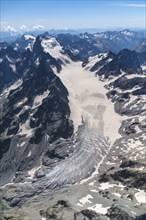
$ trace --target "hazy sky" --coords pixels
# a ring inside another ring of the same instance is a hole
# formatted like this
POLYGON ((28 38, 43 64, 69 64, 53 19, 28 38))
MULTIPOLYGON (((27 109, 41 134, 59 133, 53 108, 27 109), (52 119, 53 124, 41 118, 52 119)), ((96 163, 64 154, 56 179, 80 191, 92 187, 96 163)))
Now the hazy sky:
POLYGON ((131 1, 126 0, 122 1, 118 0, 113 1, 109 0, 81 0, 83 1, 75 0, 74 1, 68 0, 56 0, 52 1, 48 0, 43 1, 39 0, 34 0, 32 1, 28 0, 22 1, 24 0, 1 0, 1 30, 7 30, 9 29, 18 30, 47 29, 63 29, 68 28, 72 29, 89 28, 113 28, 118 27, 127 28, 134 27, 145 28, 145 17, 146 13, 145 0, 141 0, 131 1))

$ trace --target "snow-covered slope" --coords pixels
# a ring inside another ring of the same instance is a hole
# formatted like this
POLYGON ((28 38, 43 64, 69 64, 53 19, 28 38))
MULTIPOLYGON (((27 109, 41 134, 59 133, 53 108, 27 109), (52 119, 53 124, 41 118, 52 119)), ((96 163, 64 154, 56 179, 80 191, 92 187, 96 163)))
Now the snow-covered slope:
POLYGON ((41 44, 44 50, 44 52, 48 53, 53 57, 57 59, 59 59, 63 62, 69 62, 69 56, 68 58, 60 44, 59 43, 56 39, 55 37, 50 37, 48 38, 42 38, 41 44))

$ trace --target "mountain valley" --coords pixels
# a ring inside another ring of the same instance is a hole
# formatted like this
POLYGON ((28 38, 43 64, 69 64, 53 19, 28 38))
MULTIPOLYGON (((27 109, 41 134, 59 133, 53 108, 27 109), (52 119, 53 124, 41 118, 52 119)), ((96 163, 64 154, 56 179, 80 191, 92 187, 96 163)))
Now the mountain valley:
POLYGON ((1 117, 0 122, 1 134, 0 157, 0 199, 0 219, 4 220, 8 219, 13 220, 20 219, 55 220, 109 220, 142 220, 146 218, 146 163, 145 159, 146 151, 146 105, 145 101, 146 89, 146 56, 145 37, 143 33, 126 30, 112 32, 75 34, 60 34, 53 36, 46 32, 38 36, 25 34, 14 42, 0 43, 0 67, 1 117))

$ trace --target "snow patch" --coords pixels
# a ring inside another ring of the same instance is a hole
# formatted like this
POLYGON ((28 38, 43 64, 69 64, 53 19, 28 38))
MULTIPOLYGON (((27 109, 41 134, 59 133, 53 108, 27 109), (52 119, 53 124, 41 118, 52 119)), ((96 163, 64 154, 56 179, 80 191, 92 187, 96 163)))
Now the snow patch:
POLYGON ((30 150, 27 157, 30 157, 32 153, 30 150))
POLYGON ((20 106, 26 102, 27 102, 28 98, 24 98, 23 100, 17 103, 17 106, 20 106))
POLYGON ((60 60, 64 61, 68 60, 68 58, 64 53, 64 51, 59 43, 55 38, 56 37, 53 37, 49 38, 42 38, 41 44, 43 48, 45 53, 48 53, 53 57, 57 59, 62 59, 60 60))
POLYGON ((23 147, 25 144, 25 142, 20 143, 22 144, 17 144, 18 147, 23 147))
POLYGON ((39 58, 37 58, 35 62, 36 65, 38 66, 40 63, 39 58))
POLYGON ((100 61, 107 56, 106 52, 105 54, 100 54, 93 57, 89 57, 88 61, 90 62, 84 67, 86 68, 90 68, 96 64, 96 63, 100 61))
POLYGON ((137 199, 138 203, 146 203, 146 192, 143 190, 139 190, 139 192, 135 193, 136 201, 137 199))
POLYGON ((143 74, 128 74, 130 75, 125 75, 126 79, 132 79, 138 77, 145 78, 145 75, 143 74))
POLYGON ((31 52, 33 47, 33 46, 30 42, 25 48, 27 50, 28 48, 31 52))
POLYGON ((29 171, 28 172, 29 177, 26 178, 28 179, 33 179, 33 177, 36 171, 42 167, 40 165, 39 167, 35 167, 29 171))
POLYGON ((111 165, 115 165, 115 163, 111 163, 109 160, 107 163, 106 161, 106 164, 111 165))
POLYGON ((95 189, 93 189, 89 191, 94 192, 98 193, 99 191, 95 189))
POLYGON ((124 30, 126 31, 120 32, 126 36, 130 36, 130 37, 134 36, 134 33, 133 33, 129 31, 128 31, 124 30))
POLYGON ((86 204, 87 203, 93 203, 89 200, 94 198, 89 194, 87 196, 80 199, 79 198, 79 203, 77 203, 78 206, 82 206, 86 204))
POLYGON ((109 182, 105 182, 107 183, 101 183, 99 189, 101 190, 110 189, 108 188, 113 188, 113 187, 118 185, 114 184, 109 184, 109 182))
POLYGON ((16 68, 15 64, 10 64, 10 66, 14 73, 15 71, 16 73, 16 68))
POLYGON ((146 66, 145 65, 141 65, 142 71, 146 71, 146 66))
POLYGON ((1 95, 2 96, 8 96, 11 90, 17 89, 22 83, 22 80, 18 79, 20 80, 18 80, 9 87, 3 90, 3 91, 1 95))
POLYGON ((33 129, 30 128, 29 123, 29 118, 23 125, 22 123, 19 129, 19 135, 24 135, 28 137, 31 137, 33 133, 33 129))
POLYGON ((35 40, 35 37, 31 35, 24 35, 25 40, 35 40))
POLYGON ((122 196, 120 194, 115 192, 114 194, 113 192, 114 195, 120 198, 122 196))
POLYGON ((97 181, 94 180, 93 182, 89 183, 89 186, 94 186, 94 183, 97 181))
POLYGON ((111 207, 103 207, 103 205, 101 204, 96 204, 91 207, 89 207, 87 208, 98 213, 102 214, 106 214, 108 209, 111 207))
POLYGON ((44 99, 49 95, 50 91, 49 90, 45 91, 42 95, 37 95, 34 100, 32 109, 36 108, 37 107, 42 104, 43 99, 44 99))

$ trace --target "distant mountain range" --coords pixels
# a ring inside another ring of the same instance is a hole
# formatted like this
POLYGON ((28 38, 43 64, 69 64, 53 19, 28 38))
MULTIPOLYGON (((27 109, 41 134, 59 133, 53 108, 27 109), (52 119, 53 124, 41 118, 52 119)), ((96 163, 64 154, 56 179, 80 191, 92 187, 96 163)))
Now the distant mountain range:
MULTIPOLYGON (((107 29, 109 30, 105 29, 88 28, 84 29, 61 29, 57 30, 57 29, 46 30, 50 34, 54 36, 57 36, 59 34, 78 34, 87 32, 90 33, 97 33, 109 31, 120 31, 124 30, 123 28, 107 29)), ((1 29, 1 35, 0 42, 7 41, 7 42, 11 42, 15 40, 23 34, 35 35, 36 36, 44 33, 45 31, 45 30, 29 31, 25 32, 25 33, 17 31, 13 32, 9 31, 2 31, 1 29)), ((143 29, 138 28, 132 29, 131 27, 130 31, 140 32, 144 34, 145 34, 145 30, 143 29)), ((125 30, 127 30, 126 28, 125 30)))

